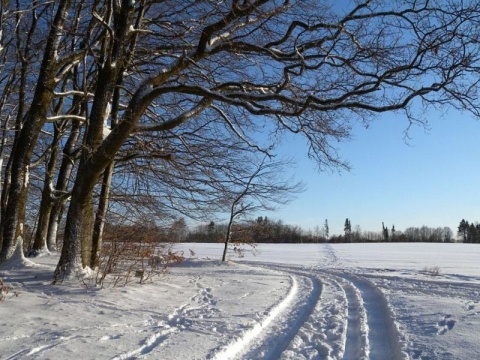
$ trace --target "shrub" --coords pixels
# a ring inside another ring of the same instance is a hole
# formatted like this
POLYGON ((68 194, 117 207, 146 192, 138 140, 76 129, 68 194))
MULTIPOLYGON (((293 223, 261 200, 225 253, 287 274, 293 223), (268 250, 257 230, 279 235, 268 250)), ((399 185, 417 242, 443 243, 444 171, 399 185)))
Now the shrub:
POLYGON ((433 276, 439 276, 441 272, 441 270, 439 266, 433 266, 431 267, 425 267, 422 272, 428 275, 433 276))
POLYGON ((12 296, 17 297, 18 295, 19 294, 15 291, 11 291, 14 289, 11 286, 7 285, 0 279, 0 302, 6 300, 9 293, 11 293, 12 296))
POLYGON ((102 248, 102 252, 100 256, 100 264, 96 273, 96 283, 104 287, 107 276, 113 286, 125 286, 133 279, 138 278, 140 283, 144 283, 149 280, 165 271, 166 268, 173 263, 178 263, 184 260, 183 253, 173 251, 173 244, 161 242, 158 236, 158 228, 150 226, 133 225, 119 228, 114 231, 110 231, 106 234, 102 248))

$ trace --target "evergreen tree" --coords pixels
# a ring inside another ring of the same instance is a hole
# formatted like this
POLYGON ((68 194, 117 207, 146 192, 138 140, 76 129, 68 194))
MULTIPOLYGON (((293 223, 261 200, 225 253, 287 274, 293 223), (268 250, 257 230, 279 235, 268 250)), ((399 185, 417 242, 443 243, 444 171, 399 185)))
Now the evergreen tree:
POLYGON ((214 241, 215 233, 215 225, 214 221, 210 221, 210 222, 207 227, 207 229, 209 240, 207 240, 212 242, 214 241))
POLYGON ((462 219, 458 227, 458 235, 462 237, 463 241, 464 242, 468 242, 468 237, 469 223, 463 219, 462 219))
POLYGON ((383 238, 385 242, 389 241, 389 235, 388 228, 385 227, 383 221, 382 224, 382 228, 383 238))
POLYGON ((467 242, 472 243, 478 242, 477 241, 478 236, 477 227, 472 223, 471 223, 468 229, 467 240, 467 242))
POLYGON ((345 241, 347 242, 351 242, 351 234, 352 232, 350 219, 346 218, 344 227, 345 235, 345 241))
POLYGON ((325 219, 324 227, 325 239, 328 240, 329 238, 329 228, 328 221, 329 220, 325 219))

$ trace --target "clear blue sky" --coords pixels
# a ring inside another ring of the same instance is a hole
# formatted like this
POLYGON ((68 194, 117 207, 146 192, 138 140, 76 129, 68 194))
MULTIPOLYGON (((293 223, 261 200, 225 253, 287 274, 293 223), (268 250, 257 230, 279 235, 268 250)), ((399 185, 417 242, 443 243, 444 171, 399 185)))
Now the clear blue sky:
POLYGON ((349 217, 353 229, 357 224, 364 230, 381 231, 383 221, 390 229, 394 223, 396 230, 403 230, 408 227, 425 225, 430 227, 449 226, 456 236, 458 223, 463 218, 471 222, 480 221, 480 122, 467 113, 450 110, 444 113, 430 111, 426 117, 429 123, 429 130, 416 126, 410 129, 409 134, 411 138, 407 145, 404 138, 404 132, 408 125, 406 117, 395 114, 384 114, 373 121, 368 129, 361 126, 353 127, 352 140, 338 145, 339 154, 350 163, 352 170, 339 173, 318 172, 315 163, 306 157, 307 149, 298 139, 286 143, 282 148, 282 152, 296 159, 296 179, 305 182, 308 189, 290 204, 269 215, 272 219, 282 219, 287 224, 298 225, 306 229, 312 229, 317 225, 323 228, 324 220, 328 219, 331 234, 342 234, 345 218, 349 217))

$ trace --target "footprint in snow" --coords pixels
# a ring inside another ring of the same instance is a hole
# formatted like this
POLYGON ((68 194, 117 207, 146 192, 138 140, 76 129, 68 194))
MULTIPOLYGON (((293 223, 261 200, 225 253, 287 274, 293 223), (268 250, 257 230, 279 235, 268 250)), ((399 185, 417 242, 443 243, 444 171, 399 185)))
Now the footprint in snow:
POLYGON ((465 305, 465 310, 467 311, 474 310, 475 308, 475 303, 473 302, 466 302, 465 305))
POLYGON ((443 335, 447 333, 448 331, 452 330, 455 325, 456 322, 453 318, 452 320, 452 315, 445 315, 444 318, 437 323, 438 330, 437 333, 439 335, 443 335))

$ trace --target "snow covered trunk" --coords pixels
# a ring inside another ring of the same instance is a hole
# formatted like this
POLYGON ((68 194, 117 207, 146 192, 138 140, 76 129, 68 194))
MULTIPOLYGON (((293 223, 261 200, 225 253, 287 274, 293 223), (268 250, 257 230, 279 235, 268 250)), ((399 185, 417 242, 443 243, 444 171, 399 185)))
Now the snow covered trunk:
POLYGON ((55 129, 55 137, 53 141, 51 153, 45 174, 41 200, 34 242, 32 248, 34 252, 48 251, 47 243, 48 227, 50 218, 50 214, 53 206, 52 192, 53 188, 53 179, 58 156, 58 144, 60 133, 55 129))
POLYGON ((59 223, 63 213, 64 205, 63 203, 58 203, 53 206, 51 210, 50 215, 48 226, 47 239, 47 246, 49 251, 53 251, 57 250, 57 235, 59 223))
POLYGON ((57 53, 62 36, 65 22, 71 2, 70 0, 58 1, 57 10, 49 31, 35 92, 29 109, 25 116, 21 130, 17 135, 12 156, 11 184, 6 195, 6 203, 4 216, 2 220, 2 249, 0 253, 0 264, 12 257, 17 246, 22 247, 22 242, 16 240, 20 237, 24 239, 24 224, 26 205, 29 167, 31 158, 40 133, 46 121, 49 108, 54 95, 57 53))
POLYGON ((82 266, 82 258, 86 257, 88 253, 83 253, 87 248, 86 243, 82 240, 89 236, 91 237, 92 214, 93 204, 92 205, 93 191, 98 177, 80 166, 79 173, 84 172, 86 176, 78 176, 73 189, 69 208, 67 214, 66 224, 65 228, 64 241, 59 262, 54 273, 54 283, 62 282, 64 278, 74 275, 76 270, 82 266))
MULTIPOLYGON (((58 193, 63 195, 55 198, 50 213, 48 225, 47 242, 48 250, 53 251, 57 249, 57 236, 58 226, 63 214, 68 192, 67 192, 71 174, 75 163, 74 153, 80 136, 80 131, 82 124, 78 121, 73 121, 71 131, 67 141, 63 150, 63 156, 55 187, 58 193)), ((76 101, 80 101, 82 100, 77 98, 76 101)))
POLYGON ((102 241, 105 222, 105 218, 107 213, 109 200, 110 190, 110 186, 113 174, 114 166, 114 162, 112 162, 107 168, 104 173, 101 192, 98 207, 96 214, 94 225, 92 242, 91 259, 90 263, 92 268, 98 268, 100 261, 100 253, 102 246, 102 241))
POLYGON ((15 164, 14 161, 12 171, 12 182, 9 189, 9 195, 3 221, 3 239, 2 248, 0 254, 0 264, 9 260, 15 252, 17 246, 20 247, 19 251, 23 252, 23 241, 17 241, 18 238, 24 238, 24 227, 27 192, 28 180, 28 166, 23 166, 23 164, 15 164))
POLYGON ((149 104, 149 100, 148 96, 144 97, 145 94, 149 95, 148 87, 148 83, 137 91, 130 103, 125 115, 117 128, 103 141, 99 147, 92 152, 84 150, 76 176, 71 196, 69 208, 67 214, 63 246, 60 259, 54 274, 54 283, 61 282, 64 278, 73 274, 75 269, 80 265, 81 251, 81 238, 86 232, 82 231, 88 224, 88 209, 92 203, 94 188, 103 172, 112 161, 116 153, 132 131, 136 122, 144 112, 149 104))
POLYGON ((31 249, 34 253, 43 252, 48 252, 47 241, 48 230, 50 215, 52 208, 52 203, 50 197, 50 193, 44 188, 41 201, 37 223, 37 228, 35 234, 34 242, 31 249))

